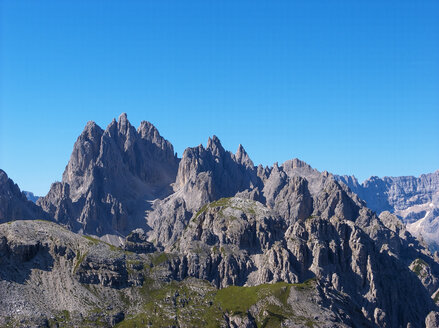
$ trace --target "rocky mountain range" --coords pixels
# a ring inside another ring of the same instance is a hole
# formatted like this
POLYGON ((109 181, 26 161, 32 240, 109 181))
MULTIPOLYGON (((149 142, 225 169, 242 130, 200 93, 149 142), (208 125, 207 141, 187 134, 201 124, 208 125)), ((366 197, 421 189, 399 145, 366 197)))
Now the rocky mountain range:
POLYGON ((424 174, 417 178, 412 176, 396 177, 383 177, 385 178, 372 177, 360 184, 354 176, 336 176, 337 180, 341 181, 345 184, 362 199, 366 201, 367 206, 378 213, 385 211, 389 211, 393 213, 407 225, 407 230, 412 234, 426 241, 432 250, 439 250, 439 170, 433 173, 424 174))
POLYGON ((48 194, 37 201, 37 205, 27 201, 16 185, 4 175, 0 191, 0 212, 4 218, 0 230, 0 326, 81 327, 93 326, 144 327, 439 327, 439 257, 430 253, 425 243, 412 235, 398 218, 388 210, 377 215, 342 179, 327 172, 319 172, 300 160, 294 159, 271 167, 255 166, 242 146, 234 153, 225 150, 216 136, 209 138, 206 146, 187 148, 180 159, 176 155, 170 142, 164 139, 150 122, 142 122, 137 131, 129 122, 125 113, 103 130, 93 122, 88 123, 76 142, 61 181, 53 184, 48 194))

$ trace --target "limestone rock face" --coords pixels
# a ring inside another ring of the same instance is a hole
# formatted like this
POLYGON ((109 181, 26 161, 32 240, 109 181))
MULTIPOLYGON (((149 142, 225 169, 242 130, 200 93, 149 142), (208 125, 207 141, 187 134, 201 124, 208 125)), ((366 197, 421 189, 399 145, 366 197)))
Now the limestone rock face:
POLYGON ((31 201, 27 200, 26 196, 12 180, 8 178, 7 174, 2 170, 0 168, 0 223, 3 222, 20 219, 30 219, 39 218, 41 219, 48 218, 48 215, 31 201))
POLYGON ((284 172, 283 167, 279 168, 276 164, 270 171, 260 175, 262 181, 264 186, 262 193, 265 199, 266 205, 274 210, 287 220, 288 225, 292 223, 296 220, 303 220, 310 216, 312 212, 313 198, 311 197, 307 180, 299 176, 290 177, 284 172))
POLYGON ((65 224, 75 231, 83 231, 90 234, 101 235, 111 233, 126 234, 134 228, 141 227, 146 228, 145 212, 150 208, 150 201, 167 196, 172 190, 170 185, 174 182, 177 173, 178 161, 171 144, 161 136, 155 127, 150 122, 142 122, 137 131, 127 119, 126 114, 122 114, 118 121, 113 120, 104 131, 93 122, 88 122, 75 144, 70 160, 64 172, 62 182, 54 183, 46 196, 36 202, 59 222, 65 224))

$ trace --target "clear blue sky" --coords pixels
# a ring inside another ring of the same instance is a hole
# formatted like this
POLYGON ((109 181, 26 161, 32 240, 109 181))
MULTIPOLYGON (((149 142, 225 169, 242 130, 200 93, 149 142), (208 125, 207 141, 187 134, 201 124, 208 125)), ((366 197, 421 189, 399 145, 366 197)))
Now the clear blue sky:
POLYGON ((235 152, 241 142, 256 164, 268 165, 297 157, 317 168, 339 174, 354 174, 362 180, 372 175, 415 175, 439 170, 439 1, 207 1, 107 1, 38 1, 0 0, 0 167, 24 189, 43 196, 53 181, 60 180, 74 143, 87 121, 94 120, 103 128, 123 111, 137 128, 141 120, 151 121, 174 146, 179 155, 188 147, 206 143, 208 137, 216 133, 227 149, 235 152))

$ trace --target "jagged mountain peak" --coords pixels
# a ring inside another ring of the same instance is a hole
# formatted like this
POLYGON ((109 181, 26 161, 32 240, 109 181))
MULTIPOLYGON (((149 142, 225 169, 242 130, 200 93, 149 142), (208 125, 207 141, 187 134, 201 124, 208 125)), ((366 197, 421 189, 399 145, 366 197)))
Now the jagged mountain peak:
POLYGON ((117 120, 113 118, 112 122, 107 126, 104 132, 105 136, 106 136, 114 140, 119 140, 123 143, 127 140, 131 140, 137 137, 137 133, 135 128, 131 124, 128 119, 126 113, 122 113, 117 120))
POLYGON ((174 154, 174 150, 173 146, 169 141, 162 137, 157 128, 151 123, 147 121, 142 121, 137 131, 137 132, 141 139, 151 142, 159 148, 166 151, 169 155, 174 154))
POLYGON ((117 118, 113 118, 111 122, 108 125, 106 129, 106 130, 110 130, 113 126, 117 126, 117 122, 119 122, 115 119, 117 118))
POLYGON ((93 122, 88 122, 84 130, 75 143, 70 160, 63 175, 61 185, 54 184, 47 196, 40 200, 41 206, 58 220, 62 221, 72 227, 79 227, 89 233, 97 234, 112 233, 126 233, 134 227, 146 227, 144 217, 150 200, 167 196, 172 189, 170 185, 175 181, 179 161, 174 153, 172 144, 161 136, 152 124, 142 122, 138 133, 128 120, 126 113, 122 113, 117 120, 113 119, 104 131, 93 122))
POLYGON ((96 122, 91 120, 92 121, 88 121, 85 126, 83 132, 97 130, 95 129, 99 130, 103 130, 101 128, 96 122))
POLYGON ((126 134, 124 135, 131 133, 131 134, 135 134, 136 130, 135 129, 131 124, 128 119, 126 113, 122 113, 119 117, 117 124, 118 130, 120 134, 126 134))
POLYGON ((119 122, 124 123, 128 121, 127 114, 128 113, 124 112, 120 114, 118 120, 119 122))
POLYGON ((88 121, 80 135, 77 140, 89 139, 93 139, 100 138, 104 130, 98 125, 93 121, 88 121))
POLYGON ((282 166, 286 172, 287 171, 297 169, 301 169, 305 170, 319 172, 315 169, 314 169, 308 164, 304 161, 301 160, 297 158, 293 158, 293 159, 285 161, 282 165, 282 166))
POLYGON ((240 154, 244 153, 247 154, 242 144, 239 144, 238 147, 236 154, 240 154))
POLYGON ((160 136, 161 137, 157 129, 151 122, 147 121, 142 121, 137 131, 142 138, 147 139, 152 139, 158 137, 156 136, 160 136))
POLYGON ((242 145, 243 144, 239 144, 238 148, 235 154, 235 160, 239 163, 246 166, 250 167, 254 167, 254 163, 253 162, 250 158, 248 154, 242 145))
POLYGON ((223 155, 225 152, 225 150, 222 145, 219 138, 215 135, 213 135, 211 139, 209 136, 206 149, 212 152, 212 154, 219 157, 223 155))

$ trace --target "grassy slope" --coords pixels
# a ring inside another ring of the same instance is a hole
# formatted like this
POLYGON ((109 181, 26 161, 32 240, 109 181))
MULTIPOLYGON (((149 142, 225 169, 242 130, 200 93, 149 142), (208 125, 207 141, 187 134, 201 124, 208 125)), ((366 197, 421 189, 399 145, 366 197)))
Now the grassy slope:
POLYGON ((245 287, 231 286, 218 290, 212 287, 209 283, 193 279, 181 282, 172 282, 164 285, 160 288, 150 289, 146 283, 142 288, 142 292, 145 298, 144 310, 139 314, 128 318, 116 327, 143 327, 147 326, 158 327, 172 326, 197 327, 219 327, 225 324, 224 316, 225 312, 230 316, 247 316, 251 307, 257 306, 258 312, 255 319, 257 327, 280 327, 283 320, 288 318, 307 326, 313 327, 313 320, 295 315, 293 310, 287 301, 291 288, 295 288, 297 292, 308 293, 314 286, 314 280, 310 280, 300 284, 289 284, 282 282, 271 284, 264 284, 252 287, 245 287))

